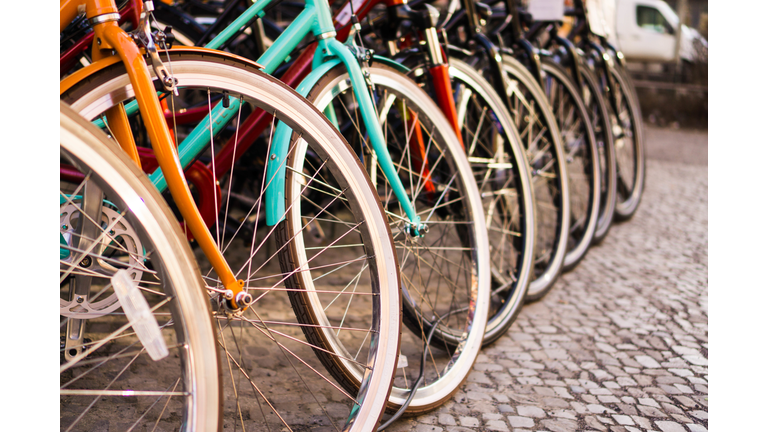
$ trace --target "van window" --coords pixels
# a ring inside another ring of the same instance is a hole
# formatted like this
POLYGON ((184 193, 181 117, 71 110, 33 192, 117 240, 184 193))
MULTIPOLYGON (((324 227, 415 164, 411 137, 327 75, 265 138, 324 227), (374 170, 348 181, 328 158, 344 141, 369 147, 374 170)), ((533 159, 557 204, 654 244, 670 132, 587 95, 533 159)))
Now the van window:
POLYGON ((660 12, 655 7, 643 6, 637 5, 637 23, 639 27, 652 31, 664 34, 665 33, 673 34, 671 25, 666 20, 660 12))

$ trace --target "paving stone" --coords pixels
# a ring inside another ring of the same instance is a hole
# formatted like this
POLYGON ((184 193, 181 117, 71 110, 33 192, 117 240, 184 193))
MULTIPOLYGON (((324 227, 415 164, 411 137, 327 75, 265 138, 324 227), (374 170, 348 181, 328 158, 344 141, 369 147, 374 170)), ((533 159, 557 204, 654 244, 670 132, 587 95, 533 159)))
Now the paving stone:
POLYGON ((636 356, 634 357, 637 362, 638 363, 642 366, 646 368, 660 368, 661 366, 655 359, 647 355, 639 355, 641 356, 636 356))
POLYGON ((684 414, 684 411, 676 406, 670 403, 663 402, 661 405, 665 412, 672 414, 684 414))
POLYGON ((656 382, 660 384, 668 384, 668 385, 684 383, 686 382, 683 378, 676 376, 663 376, 656 378, 656 382))
POLYGON ((421 424, 417 424, 413 430, 417 432, 440 432, 444 430, 442 427, 430 425, 421 424))
POLYGON ((497 420, 490 420, 485 423, 485 429, 495 431, 500 431, 505 432, 509 431, 509 429, 505 421, 497 420))
POLYGON ((588 411, 585 405, 578 402, 571 402, 570 404, 573 409, 579 414, 586 414, 588 411))
POLYGON ((449 414, 443 413, 442 413, 438 415, 438 421, 441 425, 448 426, 452 426, 456 425, 456 422, 453 416, 449 414))
POLYGON ((600 395, 599 394, 598 399, 601 403, 608 404, 615 403, 619 403, 620 401, 618 398, 612 395, 600 395))
POLYGON ((649 386, 653 384, 653 378, 649 376, 645 375, 634 375, 633 377, 640 386, 649 386))
POLYGON ((501 404, 497 406, 497 408, 500 413, 508 414, 511 413, 516 413, 516 412, 515 408, 507 404, 501 404))
POLYGON ((561 398, 569 399, 573 399, 573 397, 568 391, 565 387, 561 387, 557 386, 559 387, 553 387, 553 389, 556 395, 561 398))
POLYGON ((595 417, 601 422, 601 423, 610 425, 614 423, 612 419, 611 418, 600 416, 595 417))
POLYGON ((623 377, 619 376, 621 377, 617 377, 617 383, 618 385, 623 387, 632 386, 637 386, 638 384, 635 380, 630 377, 623 377))
POLYGON ((686 425, 690 431, 691 432, 707 432, 707 428, 701 425, 697 424, 686 424, 686 425))
POLYGON ((655 423, 658 428, 663 432, 688 432, 684 426, 680 424, 675 422, 665 421, 656 421, 655 423))
POLYGON ((533 419, 528 417, 514 416, 508 416, 507 418, 511 427, 515 428, 520 427, 533 427, 535 423, 533 419))
POLYGON ((545 396, 555 396, 555 393, 553 389, 549 387, 545 387, 538 386, 534 387, 534 390, 537 394, 545 396))
POLYGON ((634 425, 634 423, 630 416, 622 415, 612 415, 613 419, 620 425, 634 425))
POLYGON ((615 413, 615 411, 611 410, 611 409, 601 405, 595 404, 590 404, 586 406, 586 407, 588 411, 597 414, 615 413))
POLYGON ((708 420, 708 413, 707 411, 699 410, 695 410, 688 413, 692 416, 700 420, 708 420))
POLYGON ((637 407, 640 413, 645 416, 648 417, 668 417, 665 413, 658 409, 653 407, 647 406, 642 406, 642 405, 637 407))
POLYGON ((438 417, 433 415, 426 415, 419 417, 417 420, 419 423, 436 425, 438 422, 438 417))
POLYGON ((671 417, 679 423, 682 424, 687 424, 692 422, 692 420, 688 417, 684 415, 676 414, 671 414, 671 417))
POLYGON ((634 405, 630 405, 621 403, 617 403, 617 406, 622 413, 628 415, 635 415, 638 413, 637 410, 634 405))
POLYGON ((599 431, 606 431, 609 429, 603 425, 596 417, 585 417, 584 419, 587 426, 588 426, 599 431))
POLYGON ((562 418, 565 418, 573 420, 577 420, 578 418, 575 411, 571 410, 559 409, 551 411, 548 414, 551 416, 562 418))
POLYGON ((681 394, 682 392, 680 389, 674 386, 663 384, 659 384, 659 387, 665 392, 670 395, 681 394))
POLYGON ((468 427, 477 427, 480 425, 480 421, 477 418, 473 417, 460 417, 459 419, 461 426, 468 427))
POLYGON ((534 406, 517 406, 517 413, 521 416, 529 417, 542 418, 546 417, 546 414, 544 410, 538 407, 534 406))
POLYGON ((639 426, 644 429, 650 429, 652 428, 651 421, 648 419, 644 417, 640 416, 631 416, 631 417, 635 423, 639 426))
POLYGON ((578 424, 575 420, 564 419, 552 419, 542 420, 541 423, 547 430, 554 432, 574 432, 578 429, 578 424))
POLYGON ((685 385, 681 384, 674 384, 674 388, 675 387, 683 393, 689 394, 694 392, 693 391, 690 387, 689 387, 685 385))
POLYGON ((700 355, 696 354, 697 355, 686 355, 682 356, 685 360, 694 365, 701 366, 707 366, 708 362, 707 363, 707 359, 700 355))

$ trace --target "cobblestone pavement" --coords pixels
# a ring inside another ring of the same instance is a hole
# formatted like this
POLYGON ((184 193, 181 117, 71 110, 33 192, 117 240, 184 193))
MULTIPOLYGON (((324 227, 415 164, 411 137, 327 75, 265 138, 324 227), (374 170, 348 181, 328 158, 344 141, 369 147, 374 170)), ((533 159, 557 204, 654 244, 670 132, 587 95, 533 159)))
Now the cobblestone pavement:
POLYGON ((591 250, 576 270, 564 275, 544 300, 526 306, 506 336, 483 350, 472 373, 450 402, 430 414, 399 421, 391 430, 445 431, 625 431, 700 432, 708 428, 708 212, 707 133, 648 128, 646 189, 638 212, 630 222, 614 225, 604 242, 591 250))

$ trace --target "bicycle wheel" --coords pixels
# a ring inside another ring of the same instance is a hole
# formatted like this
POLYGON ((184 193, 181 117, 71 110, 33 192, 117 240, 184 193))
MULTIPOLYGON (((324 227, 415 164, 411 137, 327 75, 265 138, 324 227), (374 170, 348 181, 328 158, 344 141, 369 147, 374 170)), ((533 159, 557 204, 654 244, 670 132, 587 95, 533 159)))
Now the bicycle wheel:
POLYGON ((519 132, 528 156, 536 202, 536 246, 534 270, 535 279, 531 282, 525 298, 528 302, 540 299, 551 289, 561 271, 568 244, 570 217, 569 183, 562 138, 557 121, 543 90, 524 65, 511 56, 502 55, 503 68, 508 77, 507 94, 513 106, 510 112, 519 132))
POLYGON ((610 109, 604 98, 596 76, 586 64, 585 66, 580 68, 584 85, 582 89, 582 98, 589 114, 597 143, 599 157, 601 176, 600 207, 598 219, 592 244, 599 244, 607 235, 613 220, 616 202, 616 157, 611 124, 610 109))
POLYGON ((638 100, 630 79, 619 65, 611 69, 613 83, 612 92, 605 98, 613 105, 614 111, 612 119, 617 165, 617 202, 614 216, 619 220, 628 220, 633 216, 637 209, 641 200, 645 181, 645 160, 642 119, 638 100))
POLYGON ((566 156, 570 195, 570 221, 567 250, 563 263, 563 271, 573 269, 585 255, 592 241, 599 215, 600 181, 600 165, 597 145, 592 127, 592 123, 579 91, 565 70, 551 58, 543 58, 541 63, 544 76, 544 88, 561 132, 566 156))
MULTIPOLYGON (((532 275, 535 233, 535 209, 529 167, 518 132, 506 107, 491 85, 473 66, 456 58, 449 58, 449 74, 453 84, 454 98, 463 141, 483 203, 486 224, 489 234, 492 284, 491 289, 491 306, 483 344, 490 344, 506 333, 524 304, 525 293, 532 275)), ((409 75, 429 89, 428 71, 422 66, 411 67, 409 75)), ((478 60, 471 57, 468 61, 478 60)))
POLYGON ((197 430, 218 430, 220 426, 220 393, 219 366, 209 303, 204 292, 198 266, 170 211, 154 188, 126 156, 116 151, 105 135, 62 103, 60 118, 60 330, 61 334, 60 369, 60 426, 62 430, 126 429, 197 430), (143 298, 144 307, 125 308, 126 303, 139 304, 143 298), (117 295, 124 290, 128 293, 125 298, 117 295))
POLYGON ((430 229, 423 237, 412 237, 405 229, 409 222, 377 163, 377 159, 367 143, 366 129, 360 119, 346 69, 341 65, 332 69, 315 84, 307 98, 319 108, 334 113, 339 128, 366 165, 383 204, 394 236, 401 272, 403 296, 403 321, 412 332, 403 332, 400 361, 389 404, 391 411, 403 405, 411 387, 418 377, 422 356, 426 349, 427 361, 423 384, 419 386, 407 412, 422 413, 439 406, 453 394, 469 373, 481 347, 488 314, 490 278, 487 230, 483 218, 483 208, 471 169, 453 130, 439 109, 424 91, 404 75, 375 60, 367 70, 374 88, 373 94, 378 114, 396 170, 417 212, 430 229), (433 338, 427 343, 428 336, 434 327, 433 338))
MULTIPOLYGON (((204 168, 196 168, 208 182, 198 182, 191 178, 195 194, 202 204, 206 195, 213 195, 213 219, 209 223, 221 251, 254 300, 244 313, 233 313, 220 303, 214 311, 217 325, 218 342, 226 357, 225 428, 243 428, 258 422, 257 428, 335 427, 350 430, 371 430, 377 424, 386 403, 397 359, 400 318, 398 274, 394 248, 383 211, 364 170, 342 138, 315 108, 282 83, 256 70, 252 64, 223 54, 169 51, 168 69, 179 82, 179 96, 165 95, 169 109, 169 123, 179 143, 218 102, 227 96, 233 118, 216 122, 221 132, 209 139, 197 160, 204 168), (265 190, 276 178, 267 176, 266 160, 273 160, 272 138, 278 121, 285 121, 293 130, 286 173, 285 220, 271 227, 267 225, 265 190), (265 111, 263 132, 251 126, 249 114, 265 111), (239 143, 225 156, 228 140, 239 143), (308 303, 314 308, 310 315, 303 304, 308 303)), ((115 65, 72 88, 63 96, 88 118, 97 118, 104 109, 133 97, 123 65, 115 65)), ((201 252, 197 250, 212 299, 222 287, 201 252)), ((203 137, 214 135, 206 128, 203 137)))

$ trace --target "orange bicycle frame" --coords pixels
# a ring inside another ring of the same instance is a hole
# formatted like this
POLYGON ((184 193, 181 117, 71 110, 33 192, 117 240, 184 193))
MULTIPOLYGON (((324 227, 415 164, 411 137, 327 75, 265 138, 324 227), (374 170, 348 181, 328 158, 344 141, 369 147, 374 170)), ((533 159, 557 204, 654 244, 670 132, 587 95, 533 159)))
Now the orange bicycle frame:
MULTIPOLYGON (((183 174, 183 170, 149 71, 141 51, 130 35, 118 26, 119 15, 118 10, 113 0, 60 0, 60 32, 84 10, 87 18, 92 24, 94 32, 93 57, 94 62, 109 61, 111 57, 118 56, 125 66, 155 155, 167 181, 168 188, 185 221, 187 226, 217 273, 225 289, 232 292, 231 305, 234 309, 248 304, 238 304, 239 299, 247 299, 243 294, 243 281, 236 279, 230 267, 221 254, 195 203, 183 174)), ((140 166, 139 156, 123 105, 119 105, 107 111, 107 117, 113 136, 128 155, 140 166)))

